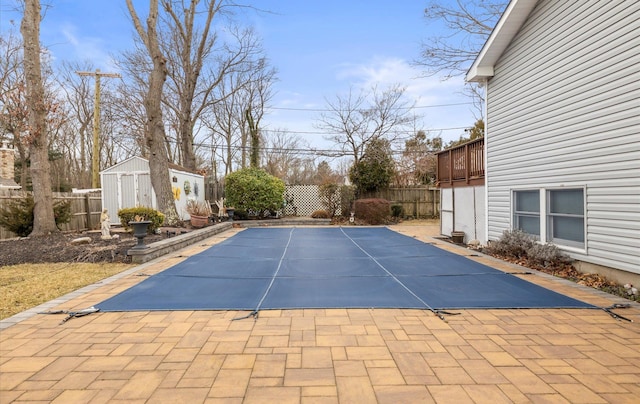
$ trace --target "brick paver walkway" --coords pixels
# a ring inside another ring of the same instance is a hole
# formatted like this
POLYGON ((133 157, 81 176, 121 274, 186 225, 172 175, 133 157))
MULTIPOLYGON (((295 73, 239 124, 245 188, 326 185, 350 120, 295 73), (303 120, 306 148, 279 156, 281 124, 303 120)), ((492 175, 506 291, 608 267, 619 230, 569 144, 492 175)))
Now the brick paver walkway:
MULTIPOLYGON (((429 311, 373 309, 287 310, 262 311, 258 319, 231 320, 247 313, 230 311, 98 313, 60 323, 64 315, 34 315, 0 331, 0 403, 21 402, 95 403, 108 402, 147 403, 368 403, 467 402, 640 403, 640 305, 617 311, 635 323, 616 320, 602 310, 463 310, 443 321, 429 311)), ((186 249, 179 254, 138 267, 134 271, 79 293, 51 308, 73 310, 89 307, 145 278, 135 274, 154 274, 234 232, 228 232, 186 249)), ((624 300, 538 273, 526 279, 598 306, 607 306, 624 300)), ((433 243, 434 229, 423 226, 398 226, 395 230, 433 243)), ((515 266, 485 257, 471 257, 499 269, 512 270, 515 266)), ((436 240, 438 246, 467 256, 468 251, 436 240)))

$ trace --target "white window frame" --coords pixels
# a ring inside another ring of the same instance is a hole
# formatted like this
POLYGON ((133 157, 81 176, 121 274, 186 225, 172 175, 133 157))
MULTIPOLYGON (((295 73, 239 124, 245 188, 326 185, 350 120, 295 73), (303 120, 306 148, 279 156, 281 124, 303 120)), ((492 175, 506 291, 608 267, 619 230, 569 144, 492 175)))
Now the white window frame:
POLYGON ((538 191, 540 199, 539 209, 540 233, 539 237, 535 235, 531 235, 535 237, 540 244, 552 243, 561 249, 570 252, 585 254, 587 253, 587 187, 583 185, 575 186, 551 187, 537 187, 515 188, 511 188, 511 217, 510 215, 511 230, 516 228, 515 218, 516 214, 515 206, 516 202, 515 193, 525 191, 538 191), (549 192, 560 190, 582 190, 583 196, 583 227, 584 241, 581 246, 579 242, 573 242, 569 240, 555 239, 557 240, 549 240, 548 228, 549 204, 550 200, 549 196, 549 192))
POLYGON ((565 250, 577 252, 586 252, 587 236, 587 208, 586 199, 587 191, 585 186, 570 186, 565 187, 552 187, 544 189, 544 203, 545 212, 544 219, 541 218, 541 226, 544 222, 544 238, 545 242, 552 243, 565 250), (553 240, 551 238, 547 224, 551 216, 568 217, 577 217, 573 215, 557 215, 549 213, 550 207, 550 193, 554 191, 568 191, 570 190, 581 190, 583 198, 583 212, 582 216, 584 241, 582 243, 570 240, 557 239, 553 240))
POLYGON ((520 216, 537 217, 540 223, 539 228, 540 234, 530 234, 535 237, 539 240, 543 237, 543 230, 541 220, 543 208, 543 201, 541 198, 539 201, 539 209, 537 213, 531 212, 521 211, 520 213, 516 210, 517 200, 516 194, 519 192, 536 192, 540 193, 539 189, 531 188, 524 188, 520 189, 511 189, 511 200, 512 198, 511 209, 512 212, 511 217, 511 228, 514 229, 516 228, 516 216, 520 216))

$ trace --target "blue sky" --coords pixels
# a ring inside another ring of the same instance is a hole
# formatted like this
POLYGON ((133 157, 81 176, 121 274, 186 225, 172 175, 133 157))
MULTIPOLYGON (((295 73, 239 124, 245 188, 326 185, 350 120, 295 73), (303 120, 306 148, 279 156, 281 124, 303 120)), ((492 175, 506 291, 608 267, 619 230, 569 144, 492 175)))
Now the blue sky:
MULTIPOLYGON (((273 107, 263 121, 265 129, 281 129, 297 132, 319 132, 313 125, 320 113, 316 111, 289 110, 285 108, 318 110, 326 106, 326 99, 333 100, 337 95, 346 93, 351 88, 369 88, 375 84, 381 89, 398 82, 407 87, 406 95, 417 102, 416 114, 424 114, 422 129, 447 129, 431 133, 442 135, 445 140, 456 139, 463 133, 463 129, 448 129, 473 126, 477 112, 471 105, 443 106, 438 105, 465 103, 470 101, 460 94, 463 86, 462 78, 443 81, 436 77, 422 77, 419 68, 411 67, 411 62, 419 57, 420 41, 441 27, 427 24, 421 13, 427 1, 339 0, 248 0, 249 4, 271 13, 243 12, 241 17, 252 23, 263 40, 265 51, 273 66, 277 68, 279 81, 274 85, 273 107)), ((133 32, 124 0, 53 0, 41 27, 41 40, 51 51, 56 60, 90 60, 103 71, 114 71, 110 56, 131 46, 133 32)), ((11 11, 13 0, 0 0, 0 31, 9 29, 9 20, 14 19, 18 31, 21 16, 11 11)), ((314 145, 325 145, 322 134, 307 133, 299 135, 314 145)), ((148 6, 147 1, 139 0, 136 4, 141 15, 148 6)))

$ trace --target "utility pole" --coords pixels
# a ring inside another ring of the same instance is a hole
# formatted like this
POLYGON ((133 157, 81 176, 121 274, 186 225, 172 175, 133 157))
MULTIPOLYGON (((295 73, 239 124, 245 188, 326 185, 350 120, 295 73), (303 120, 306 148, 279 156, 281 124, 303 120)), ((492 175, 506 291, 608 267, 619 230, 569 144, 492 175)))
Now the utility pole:
POLYGON ((94 72, 76 71, 77 74, 81 76, 95 76, 94 109, 93 138, 92 170, 92 188, 100 188, 99 173, 99 154, 100 150, 99 145, 100 123, 100 77, 121 78, 120 74, 114 73, 103 73, 98 69, 94 72))

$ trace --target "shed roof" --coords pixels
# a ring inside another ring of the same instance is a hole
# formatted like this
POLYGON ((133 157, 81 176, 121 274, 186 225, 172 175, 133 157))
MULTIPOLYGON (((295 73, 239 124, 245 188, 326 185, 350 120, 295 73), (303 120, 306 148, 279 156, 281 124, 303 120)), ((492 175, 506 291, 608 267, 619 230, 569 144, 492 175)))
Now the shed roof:
MULTIPOLYGON (((141 162, 146 165, 149 165, 149 160, 145 158, 137 156, 133 156, 118 163, 101 171, 101 173, 118 172, 120 168, 128 165, 135 160, 141 162)), ((169 167, 171 170, 183 172, 192 175, 196 176, 203 177, 203 175, 196 171, 188 169, 179 165, 169 162, 169 167)))
POLYGON ((495 64, 523 25, 531 12, 537 4, 538 0, 511 0, 498 22, 467 73, 466 80, 470 82, 481 82, 488 78, 493 77, 495 64))

